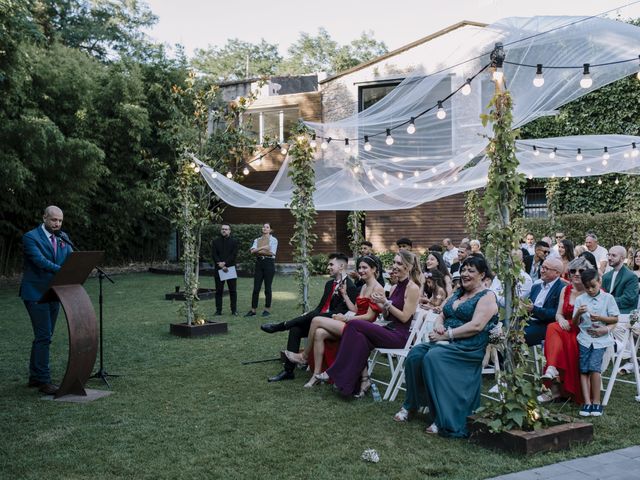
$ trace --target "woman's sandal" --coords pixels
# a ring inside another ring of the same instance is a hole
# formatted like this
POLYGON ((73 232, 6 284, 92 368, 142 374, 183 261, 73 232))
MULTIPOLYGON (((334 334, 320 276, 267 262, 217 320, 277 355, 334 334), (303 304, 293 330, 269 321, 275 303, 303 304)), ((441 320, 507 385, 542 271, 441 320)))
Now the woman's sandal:
POLYGON ((369 390, 371 386, 370 376, 363 376, 361 380, 360 390, 359 393, 354 395, 355 398, 362 398, 366 395, 369 390))
POLYGON ((393 416, 393 420, 397 422, 408 422, 410 418, 411 412, 403 407, 401 407, 401 409, 393 416))
POLYGON ((319 374, 314 374, 314 378, 321 382, 327 382, 331 379, 330 378, 326 371, 319 374))
POLYGON ((319 379, 317 375, 312 375, 312 376, 307 383, 304 384, 304 388, 313 388, 313 387, 322 383, 322 380, 319 379))
POLYGON ((439 432, 437 425, 434 423, 431 424, 431 425, 426 428, 425 432, 429 434, 438 434, 438 430, 439 432))
POLYGON ((307 361, 301 353, 296 353, 289 351, 285 350, 284 353, 287 359, 291 362, 298 365, 306 365, 307 361))

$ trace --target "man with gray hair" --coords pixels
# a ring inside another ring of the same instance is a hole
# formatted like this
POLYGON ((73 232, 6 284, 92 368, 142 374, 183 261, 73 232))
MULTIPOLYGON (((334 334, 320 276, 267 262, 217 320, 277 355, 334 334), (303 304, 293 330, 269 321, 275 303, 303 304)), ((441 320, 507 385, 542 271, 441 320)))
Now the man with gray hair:
POLYGON ((603 275, 607 267, 608 259, 608 253, 607 249, 603 247, 598 244, 598 238, 594 232, 588 232, 585 238, 585 246, 588 251, 593 254, 595 258, 597 263, 596 267, 601 275, 603 275))
POLYGON ((626 249, 622 246, 617 245, 610 248, 608 254, 608 264, 613 269, 602 276, 602 288, 607 292, 614 296, 617 305, 621 314, 628 314, 637 307, 639 290, 638 278, 624 263, 626 256, 626 249))
POLYGON ((443 258, 448 269, 453 265, 457 261, 458 257, 458 250, 453 244, 449 238, 446 238, 442 240, 442 245, 444 249, 443 258))
POLYGON ((529 295, 531 303, 526 305, 527 310, 531 313, 531 317, 524 331, 526 343, 530 346, 541 344, 545 337, 548 324, 554 322, 559 302, 560 294, 564 286, 564 284, 560 277, 564 270, 564 266, 561 260, 557 258, 546 258, 540 269, 540 277, 542 281, 534 284, 529 295))

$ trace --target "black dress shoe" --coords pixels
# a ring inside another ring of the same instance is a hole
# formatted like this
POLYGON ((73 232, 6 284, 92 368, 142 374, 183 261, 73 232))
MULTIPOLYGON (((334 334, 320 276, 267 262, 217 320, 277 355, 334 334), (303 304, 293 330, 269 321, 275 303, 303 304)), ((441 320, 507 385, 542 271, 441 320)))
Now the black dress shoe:
POLYGON ((222 312, 215 312, 215 316, 222 316, 222 312))
POLYGON ((58 385, 52 384, 43 384, 39 387, 39 391, 44 394, 48 395, 52 395, 56 394, 59 389, 58 385))
POLYGON ((45 385, 45 382, 42 382, 36 379, 30 378, 27 385, 29 388, 40 387, 43 385, 45 385))
POLYGON ((283 370, 278 374, 272 377, 268 377, 268 382, 277 382, 285 380, 293 380, 295 377, 293 372, 288 372, 290 371, 283 370))
POLYGON ((265 323, 267 324, 262 324, 260 327, 261 330, 267 333, 275 333, 280 331, 284 331, 284 325, 281 323, 265 323))
POLYGON ((244 316, 245 317, 249 317, 256 316, 256 312, 251 311, 247 312, 244 316))

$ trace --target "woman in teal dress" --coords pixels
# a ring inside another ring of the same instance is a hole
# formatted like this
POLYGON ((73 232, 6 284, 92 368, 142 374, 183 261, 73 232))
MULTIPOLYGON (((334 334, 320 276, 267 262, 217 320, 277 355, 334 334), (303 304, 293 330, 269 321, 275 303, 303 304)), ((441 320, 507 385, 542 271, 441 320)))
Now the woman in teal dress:
POLYGON ((393 418, 397 421, 407 421, 412 413, 424 406, 428 406, 433 423, 427 428, 427 432, 450 437, 467 437, 466 419, 480 404, 482 362, 488 342, 489 332, 498 321, 498 308, 495 295, 482 284, 489 269, 484 257, 471 256, 467 258, 461 265, 461 286, 446 303, 429 336, 430 342, 417 345, 412 348, 405 361, 406 399, 401 410, 393 418))

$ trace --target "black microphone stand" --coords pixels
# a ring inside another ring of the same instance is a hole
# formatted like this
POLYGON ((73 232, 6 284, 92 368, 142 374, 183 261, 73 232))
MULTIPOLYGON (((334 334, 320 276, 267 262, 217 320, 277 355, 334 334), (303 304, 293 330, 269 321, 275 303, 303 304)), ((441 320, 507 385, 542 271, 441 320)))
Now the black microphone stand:
MULTIPOLYGON (((99 378, 106 384, 109 389, 111 387, 107 379, 109 377, 118 377, 121 375, 113 374, 109 374, 104 367, 103 344, 103 281, 105 277, 111 284, 116 284, 111 277, 99 267, 95 267, 98 273, 99 285, 99 335, 100 339, 99 348, 100 355, 99 362, 99 370, 88 378, 99 378)), ((78 250, 70 240, 67 235, 61 232, 57 232, 56 236, 70 245, 74 250, 78 250)))

